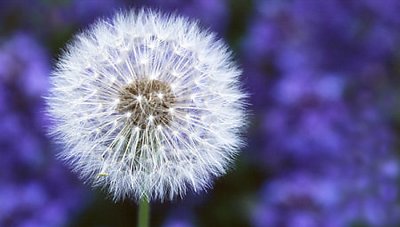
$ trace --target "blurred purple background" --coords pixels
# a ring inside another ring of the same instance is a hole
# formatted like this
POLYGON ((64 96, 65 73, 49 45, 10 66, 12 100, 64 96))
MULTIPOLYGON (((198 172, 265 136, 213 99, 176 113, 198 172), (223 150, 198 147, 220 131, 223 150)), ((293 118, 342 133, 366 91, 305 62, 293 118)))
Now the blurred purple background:
POLYGON ((138 1, 118 0, 0 0, 0 226, 134 226, 136 222, 136 204, 130 200, 114 204, 102 191, 89 189, 71 173, 68 167, 54 157, 61 148, 45 134, 51 124, 44 113, 44 96, 47 92, 49 73, 62 49, 75 32, 80 31, 99 17, 107 17, 117 10, 147 6, 167 12, 176 12, 198 20, 202 26, 216 32, 228 42, 244 72, 243 82, 250 93, 251 124, 246 135, 248 145, 237 160, 232 171, 215 182, 213 189, 199 195, 192 193, 179 201, 152 204, 152 226, 182 227, 203 226, 341 227, 400 226, 399 180, 400 96, 400 1, 396 0, 193 0, 142 0, 138 1))

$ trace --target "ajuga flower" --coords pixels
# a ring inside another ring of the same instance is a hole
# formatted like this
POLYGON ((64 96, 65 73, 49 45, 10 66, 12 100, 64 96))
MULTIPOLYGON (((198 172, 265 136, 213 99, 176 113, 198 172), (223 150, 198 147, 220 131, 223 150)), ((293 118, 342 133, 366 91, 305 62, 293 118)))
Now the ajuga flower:
POLYGON ((94 185, 107 188, 114 199, 133 198, 162 199, 171 199, 178 195, 183 196, 189 188, 195 191, 206 188, 211 184, 212 178, 224 174, 242 142, 240 138, 240 130, 245 124, 244 100, 245 96, 238 83, 240 72, 232 61, 231 54, 223 42, 216 39, 214 34, 200 29, 196 23, 175 15, 165 15, 149 10, 141 10, 118 14, 112 19, 99 21, 77 36, 66 49, 53 73, 51 93, 48 98, 49 110, 56 124, 52 131, 66 145, 61 157, 68 161, 79 175, 94 185))

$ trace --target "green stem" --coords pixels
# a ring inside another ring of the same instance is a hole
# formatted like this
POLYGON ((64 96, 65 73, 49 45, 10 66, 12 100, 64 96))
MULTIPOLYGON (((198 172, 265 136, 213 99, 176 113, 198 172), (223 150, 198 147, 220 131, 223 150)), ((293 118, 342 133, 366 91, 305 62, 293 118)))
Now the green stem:
POLYGON ((138 227, 149 227, 150 209, 150 205, 146 198, 141 198, 139 203, 138 220, 138 227))

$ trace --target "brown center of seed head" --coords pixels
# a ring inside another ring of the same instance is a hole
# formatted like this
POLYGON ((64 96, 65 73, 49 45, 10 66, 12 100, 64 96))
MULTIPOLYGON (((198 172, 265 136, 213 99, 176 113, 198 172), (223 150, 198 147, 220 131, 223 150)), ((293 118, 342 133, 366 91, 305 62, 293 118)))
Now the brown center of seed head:
POLYGON ((127 85, 121 90, 119 98, 119 103, 117 107, 117 111, 125 114, 129 121, 133 121, 133 124, 143 129, 149 127, 156 127, 159 125, 167 125, 172 121, 171 111, 176 100, 171 88, 167 83, 159 80, 137 80, 127 85))

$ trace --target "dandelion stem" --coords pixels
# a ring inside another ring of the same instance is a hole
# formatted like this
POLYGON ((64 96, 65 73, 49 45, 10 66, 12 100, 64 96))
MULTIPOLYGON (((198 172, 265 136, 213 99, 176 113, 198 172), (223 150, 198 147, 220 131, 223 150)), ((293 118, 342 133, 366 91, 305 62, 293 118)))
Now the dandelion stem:
POLYGON ((139 203, 138 218, 138 227, 149 227, 150 209, 150 205, 147 199, 145 198, 141 198, 139 203))

